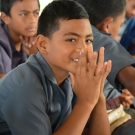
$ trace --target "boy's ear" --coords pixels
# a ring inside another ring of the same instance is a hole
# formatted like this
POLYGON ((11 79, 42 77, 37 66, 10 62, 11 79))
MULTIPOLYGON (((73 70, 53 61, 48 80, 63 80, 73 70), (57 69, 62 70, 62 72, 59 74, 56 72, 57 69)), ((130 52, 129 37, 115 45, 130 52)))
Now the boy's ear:
POLYGON ((113 18, 112 17, 108 17, 104 19, 101 23, 97 25, 97 28, 101 31, 108 33, 109 33, 109 30, 108 30, 112 21, 113 21, 113 18))
POLYGON ((42 35, 38 35, 36 39, 36 41, 37 47, 40 52, 44 54, 47 54, 47 47, 48 43, 47 45, 48 41, 48 38, 42 35))
POLYGON ((10 16, 7 15, 3 12, 1 12, 1 18, 3 22, 7 25, 10 23, 10 18, 11 20, 10 16))
POLYGON ((109 29, 110 25, 113 20, 113 18, 112 17, 108 17, 104 19, 103 22, 103 27, 102 28, 104 32, 109 33, 109 29))

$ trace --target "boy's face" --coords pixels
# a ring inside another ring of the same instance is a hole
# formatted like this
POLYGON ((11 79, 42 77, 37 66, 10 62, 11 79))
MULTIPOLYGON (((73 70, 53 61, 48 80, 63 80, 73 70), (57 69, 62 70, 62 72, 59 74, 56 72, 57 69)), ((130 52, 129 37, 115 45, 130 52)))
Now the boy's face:
POLYGON ((54 32, 51 38, 52 39, 48 39, 46 45, 46 54, 43 54, 42 51, 40 51, 44 57, 51 67, 55 75, 58 74, 58 76, 64 74, 66 75, 68 72, 75 73, 77 62, 79 55, 80 49, 83 48, 87 48, 88 45, 92 43, 90 42, 94 40, 93 39, 92 31, 90 23, 88 19, 75 19, 71 20, 61 20, 59 21, 60 27, 58 31, 54 32))
POLYGON ((120 28, 124 21, 125 11, 124 13, 120 15, 113 20, 109 26, 108 31, 114 39, 115 38, 116 38, 118 34, 120 28))
POLYGON ((38 1, 36 0, 22 0, 24 1, 20 2, 19 1, 13 4, 13 5, 10 12, 11 17, 9 17, 8 27, 11 34, 14 34, 19 36, 21 35, 25 36, 30 37, 35 35, 37 31, 37 24, 39 16, 39 8, 38 1))
POLYGON ((135 0, 127 0, 126 13, 126 17, 129 18, 130 18, 135 16, 135 0))

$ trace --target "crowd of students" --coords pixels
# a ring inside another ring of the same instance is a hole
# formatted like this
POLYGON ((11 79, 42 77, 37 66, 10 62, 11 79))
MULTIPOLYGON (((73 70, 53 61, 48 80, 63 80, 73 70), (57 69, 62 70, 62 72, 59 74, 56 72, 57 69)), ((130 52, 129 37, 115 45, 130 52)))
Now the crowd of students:
MULTIPOLYGON (((0 30, 0 115, 0 135, 82 135, 135 135, 135 121, 130 119, 128 122, 124 122, 111 133, 110 130, 110 125, 106 108, 107 101, 113 101, 117 101, 125 107, 129 107, 133 104, 133 100, 135 95, 135 60, 121 45, 115 38, 117 37, 120 27, 123 24, 125 16, 129 15, 127 11, 128 7, 126 0, 60 0, 54 1, 47 5, 39 17, 40 7, 39 0, 0 0, 1 7, 0 30)), ((133 2, 135 0, 128 0, 128 4, 133 2)))

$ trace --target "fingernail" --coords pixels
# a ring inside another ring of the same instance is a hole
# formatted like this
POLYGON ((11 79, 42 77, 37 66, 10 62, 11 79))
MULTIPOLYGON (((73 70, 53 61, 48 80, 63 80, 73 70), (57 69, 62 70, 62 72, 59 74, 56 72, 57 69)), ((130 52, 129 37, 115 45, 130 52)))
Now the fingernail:
POLYGON ((80 52, 80 56, 83 52, 84 54, 84 52, 83 48, 80 52))
POLYGON ((107 65, 107 62, 105 62, 104 65, 107 65))

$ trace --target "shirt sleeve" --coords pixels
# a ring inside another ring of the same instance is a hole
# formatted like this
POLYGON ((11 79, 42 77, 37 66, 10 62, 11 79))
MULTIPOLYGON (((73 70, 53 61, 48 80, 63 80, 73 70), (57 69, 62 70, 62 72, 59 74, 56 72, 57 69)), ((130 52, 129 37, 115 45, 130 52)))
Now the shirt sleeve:
POLYGON ((118 97, 122 94, 116 89, 106 80, 105 82, 104 89, 104 94, 106 98, 106 99, 110 99, 118 97))
POLYGON ((0 44, 0 74, 5 74, 13 69, 11 69, 11 63, 12 65, 11 60, 11 59, 2 46, 0 44))
POLYGON ((0 45, 0 74, 5 73, 4 68, 4 64, 2 51, 2 47, 0 45))
POLYGON ((32 77, 28 79, 24 78, 21 79, 17 74, 16 72, 12 72, 1 79, 0 83, 1 97, 1 101, 3 98, 3 104, 1 108, 1 113, 2 111, 4 121, 6 121, 11 131, 12 135, 50 135, 52 134, 51 125, 49 118, 46 112, 46 96, 42 87, 42 86, 37 79, 33 79, 37 77, 33 75, 32 77), (25 81, 23 80, 26 79, 25 81), (3 95, 2 93, 3 90, 3 95))

